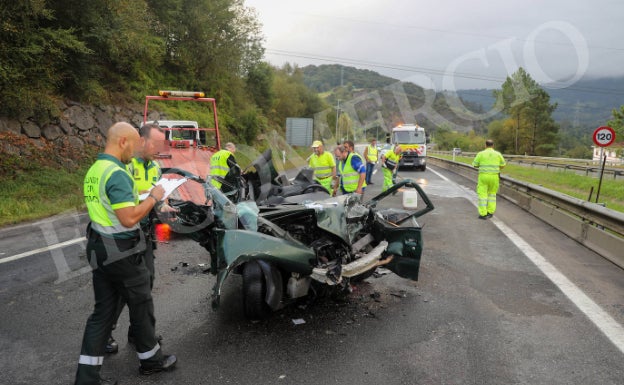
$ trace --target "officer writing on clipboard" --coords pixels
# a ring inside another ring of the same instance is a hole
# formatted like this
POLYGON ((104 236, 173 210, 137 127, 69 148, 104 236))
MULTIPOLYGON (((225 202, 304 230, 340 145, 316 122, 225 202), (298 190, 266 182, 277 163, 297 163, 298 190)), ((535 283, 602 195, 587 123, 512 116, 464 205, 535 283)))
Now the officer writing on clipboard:
POLYGON ((118 122, 109 128, 104 153, 99 154, 96 161, 87 172, 84 182, 84 197, 91 221, 87 229, 87 258, 93 269, 92 275, 95 304, 93 312, 89 317, 85 328, 75 381, 76 385, 101 384, 100 372, 105 352, 105 346, 115 320, 117 305, 121 297, 128 303, 131 327, 135 334, 136 351, 140 362, 139 372, 143 374, 149 374, 173 368, 178 359, 173 355, 164 355, 156 339, 154 309, 150 286, 150 276, 143 257, 146 241, 139 223, 163 197, 164 189, 160 186, 154 187, 147 198, 139 204, 137 190, 132 179, 126 168, 140 139, 139 132, 128 123, 118 122))

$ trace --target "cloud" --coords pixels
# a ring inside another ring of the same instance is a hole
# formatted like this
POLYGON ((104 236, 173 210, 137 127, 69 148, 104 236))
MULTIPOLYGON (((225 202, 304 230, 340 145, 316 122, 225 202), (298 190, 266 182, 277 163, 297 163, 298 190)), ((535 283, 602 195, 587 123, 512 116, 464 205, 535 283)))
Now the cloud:
POLYGON ((318 0, 314 2, 275 0, 247 0, 246 5, 257 10, 266 38, 267 60, 277 66, 287 62, 301 65, 338 63, 371 70, 402 80, 410 77, 427 78, 439 89, 447 88, 445 82, 459 88, 498 88, 507 77, 522 65, 538 82, 562 81, 567 84, 582 72, 582 76, 600 77, 624 75, 624 51, 621 40, 624 30, 620 17, 624 12, 624 2, 601 0, 585 2, 523 0, 466 2, 458 0, 440 0, 436 2, 392 1, 336 1, 318 0), (445 81, 445 76, 454 78, 452 82, 445 81))

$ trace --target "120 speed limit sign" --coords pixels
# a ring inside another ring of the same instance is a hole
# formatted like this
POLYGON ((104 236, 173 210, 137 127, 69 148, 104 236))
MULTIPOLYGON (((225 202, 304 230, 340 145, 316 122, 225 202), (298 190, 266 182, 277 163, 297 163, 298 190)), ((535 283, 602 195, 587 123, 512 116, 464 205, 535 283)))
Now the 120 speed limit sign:
POLYGON ((593 141, 597 146, 602 147, 606 147, 611 145, 615 140, 615 131, 611 127, 603 126, 598 128, 594 132, 593 137, 593 141))

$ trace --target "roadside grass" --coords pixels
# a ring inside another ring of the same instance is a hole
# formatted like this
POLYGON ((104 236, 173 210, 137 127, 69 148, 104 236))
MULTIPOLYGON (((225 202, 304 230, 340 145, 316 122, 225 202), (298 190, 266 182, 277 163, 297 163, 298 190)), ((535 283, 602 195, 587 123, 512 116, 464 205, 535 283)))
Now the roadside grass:
POLYGON ((40 219, 71 210, 84 210, 84 202, 82 190, 84 176, 86 172, 86 167, 70 172, 63 169, 45 167, 38 170, 36 174, 21 173, 11 180, 4 181, 0 186, 0 226, 4 226, 32 220, 40 219))
MULTIPOLYGON (((572 170, 560 170, 540 169, 523 166, 509 164, 502 170, 502 175, 525 182, 530 183, 583 200, 588 200, 590 192, 593 186, 593 192, 591 201, 594 202, 598 187, 598 179, 577 174, 572 170)), ((605 203, 607 208, 624 213, 624 181, 609 179, 605 177, 602 182, 599 199, 599 203, 605 203)), ((472 158, 468 157, 456 156, 455 161, 467 164, 472 164, 472 158)), ((438 157, 452 160, 452 156, 436 155, 438 157)))

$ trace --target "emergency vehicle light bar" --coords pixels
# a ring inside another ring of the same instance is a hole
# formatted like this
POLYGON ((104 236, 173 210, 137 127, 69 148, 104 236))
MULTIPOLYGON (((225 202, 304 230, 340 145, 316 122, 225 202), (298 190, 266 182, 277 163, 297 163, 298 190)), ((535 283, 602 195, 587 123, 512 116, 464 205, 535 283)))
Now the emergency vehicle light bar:
POLYGON ((159 95, 163 97, 173 96, 176 97, 185 97, 202 98, 205 96, 204 92, 186 91, 177 91, 163 90, 159 90, 159 95))

